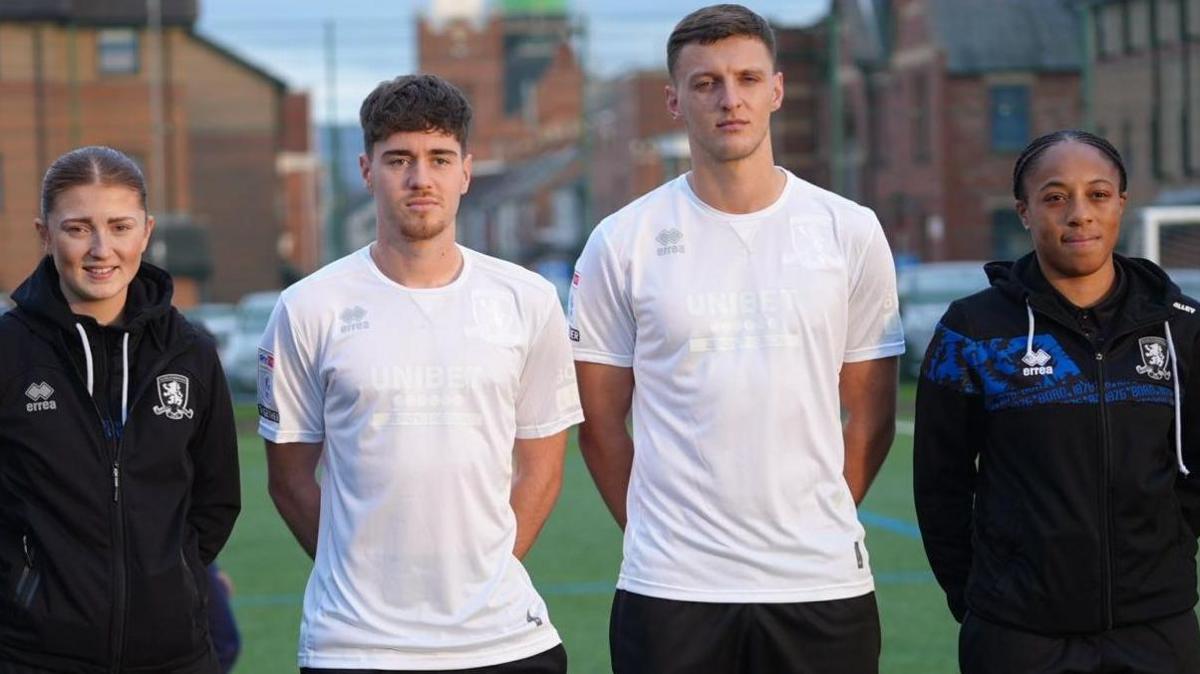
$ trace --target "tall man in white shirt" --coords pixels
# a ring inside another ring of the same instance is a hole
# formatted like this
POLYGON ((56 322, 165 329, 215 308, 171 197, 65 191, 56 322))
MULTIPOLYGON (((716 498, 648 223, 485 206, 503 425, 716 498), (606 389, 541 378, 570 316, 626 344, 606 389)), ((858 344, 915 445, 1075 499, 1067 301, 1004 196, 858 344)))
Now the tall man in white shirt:
POLYGON ((877 672, 880 634, 868 556, 856 510, 893 441, 897 357, 903 350, 891 253, 873 212, 803 181, 774 164, 769 134, 770 115, 782 105, 783 81, 775 66, 774 32, 763 19, 740 5, 717 5, 693 12, 677 25, 668 42, 668 110, 686 123, 693 170, 628 205, 596 226, 577 265, 568 317, 586 419, 580 445, 600 493, 625 534, 623 560, 609 626, 613 664, 616 673, 864 673, 877 672), (633 437, 625 426, 632 408, 633 437))
POLYGON ((266 440, 271 498, 296 537, 315 562, 305 593, 298 655, 302 672, 467 671, 477 674, 559 674, 566 671, 566 653, 521 562, 548 516, 560 489, 566 430, 582 419, 563 314, 552 285, 529 271, 456 245, 455 214, 472 174, 466 141, 471 112, 462 92, 440 78, 421 74, 381 83, 361 105, 365 152, 360 159, 362 177, 376 204, 377 238, 372 244, 329 265, 283 292, 259 350, 259 430, 266 440))

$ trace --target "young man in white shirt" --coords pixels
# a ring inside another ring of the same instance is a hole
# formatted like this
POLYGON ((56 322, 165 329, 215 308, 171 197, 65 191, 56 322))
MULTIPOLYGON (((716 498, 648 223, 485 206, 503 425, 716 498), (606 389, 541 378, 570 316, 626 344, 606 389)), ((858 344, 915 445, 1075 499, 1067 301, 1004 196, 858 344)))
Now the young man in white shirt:
POLYGON ((602 496, 624 533, 624 556, 609 628, 614 672, 647 674, 772 672, 864 674, 877 671, 880 637, 873 582, 855 505, 862 500, 893 439, 897 357, 903 350, 891 253, 874 213, 774 166, 769 133, 770 114, 782 105, 783 81, 775 67, 773 31, 761 17, 739 5, 718 5, 696 11, 677 24, 668 44, 668 110, 686 123, 693 170, 614 213, 595 229, 577 265, 568 315, 586 421, 581 428, 581 449, 602 496), (633 435, 627 431, 626 416, 633 409, 633 435))
POLYGON ((550 512, 560 488, 567 429, 582 420, 563 314, 552 285, 529 271, 456 245, 454 216, 470 181, 471 159, 465 152, 471 109, 460 91, 440 78, 418 74, 381 83, 361 105, 365 152, 360 158, 362 176, 376 203, 377 239, 367 247, 329 265, 283 292, 261 344, 259 359, 259 432, 266 439, 271 497, 297 539, 315 561, 305 594, 298 655, 301 672, 446 671, 504 674, 556 674, 566 671, 566 653, 521 562, 550 512))

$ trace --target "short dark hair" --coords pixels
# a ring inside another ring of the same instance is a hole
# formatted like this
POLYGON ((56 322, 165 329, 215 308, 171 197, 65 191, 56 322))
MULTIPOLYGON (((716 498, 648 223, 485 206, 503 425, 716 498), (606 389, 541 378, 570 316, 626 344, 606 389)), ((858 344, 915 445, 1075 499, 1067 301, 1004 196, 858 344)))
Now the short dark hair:
POLYGON ((746 7, 736 4, 718 4, 702 8, 685 16, 674 28, 667 42, 667 60, 668 72, 673 79, 679 54, 684 46, 691 43, 708 45, 729 37, 742 36, 758 39, 768 48, 773 66, 776 61, 776 42, 774 30, 766 20, 746 7))
POLYGON ((43 177, 41 193, 41 216, 44 220, 48 218, 60 194, 75 186, 96 184, 128 187, 137 193, 142 210, 146 210, 146 187, 143 173, 134 161, 122 152, 106 146, 85 146, 70 151, 57 158, 51 165, 43 177))
POLYGON ((1064 142, 1073 141, 1082 143, 1095 147, 1112 163, 1119 173, 1119 192, 1124 193, 1127 189, 1127 173, 1120 154, 1116 148, 1106 139, 1086 131, 1075 129, 1065 129, 1043 135, 1030 142, 1018 157, 1013 170, 1013 195, 1019 201, 1024 201, 1027 197, 1024 184, 1025 176, 1044 152, 1051 147, 1064 142))
POLYGON ((376 142, 383 140, 398 132, 414 132, 439 131, 454 136, 465 152, 472 113, 470 105, 462 91, 449 82, 435 75, 419 74, 402 76, 380 83, 364 100, 360 109, 360 120, 364 136, 365 152, 370 155, 376 142))

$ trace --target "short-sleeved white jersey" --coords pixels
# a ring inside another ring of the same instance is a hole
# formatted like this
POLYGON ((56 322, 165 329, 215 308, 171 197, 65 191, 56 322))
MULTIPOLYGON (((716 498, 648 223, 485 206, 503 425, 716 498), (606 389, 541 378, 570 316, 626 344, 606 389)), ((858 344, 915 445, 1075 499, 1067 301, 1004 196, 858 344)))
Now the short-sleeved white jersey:
POLYGON ((592 233, 576 267, 567 317, 576 360, 634 368, 633 410, 634 462, 628 494, 624 554, 618 587, 635 593, 674 600, 733 603, 822 601, 863 595, 874 588, 862 531, 843 472, 844 456, 838 387, 841 364, 898 355, 904 351, 892 258, 881 227, 871 211, 787 173, 786 187, 773 205, 752 214, 725 214, 701 202, 682 175, 605 219, 592 233))
POLYGON ((274 443, 323 442, 319 539, 315 563, 305 592, 298 661, 302 667, 370 669, 466 669, 516 661, 553 647, 561 641, 523 566, 512 554, 517 526, 510 502, 514 438, 537 438, 555 434, 582 420, 564 316, 552 285, 532 272, 464 248, 462 273, 446 287, 411 289, 391 281, 376 266, 367 247, 333 263, 285 291, 276 306, 259 351, 259 434, 274 443))

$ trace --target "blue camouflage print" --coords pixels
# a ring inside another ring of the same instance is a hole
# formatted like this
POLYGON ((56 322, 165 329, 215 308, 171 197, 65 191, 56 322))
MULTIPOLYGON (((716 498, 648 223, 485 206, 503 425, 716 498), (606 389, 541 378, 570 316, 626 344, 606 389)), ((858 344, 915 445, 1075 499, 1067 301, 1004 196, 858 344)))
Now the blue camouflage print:
MULTIPOLYGON (((1096 383, 1084 377, 1081 370, 1052 334, 1034 334, 1033 351, 1043 350, 1050 357, 1046 364, 1051 370, 1043 374, 1023 374, 1027 366, 1022 360, 1027 348, 1027 336, 974 340, 939 324, 929 350, 923 376, 932 382, 955 389, 965 394, 983 396, 985 409, 992 411, 1056 404, 1073 404, 1094 405, 1100 401, 1096 383)), ((1133 380, 1110 380, 1105 386, 1105 403, 1133 402, 1173 405, 1173 390, 1169 387, 1133 380)))

